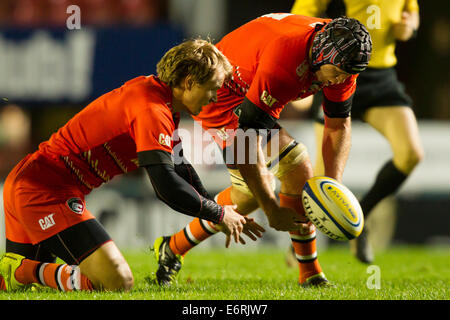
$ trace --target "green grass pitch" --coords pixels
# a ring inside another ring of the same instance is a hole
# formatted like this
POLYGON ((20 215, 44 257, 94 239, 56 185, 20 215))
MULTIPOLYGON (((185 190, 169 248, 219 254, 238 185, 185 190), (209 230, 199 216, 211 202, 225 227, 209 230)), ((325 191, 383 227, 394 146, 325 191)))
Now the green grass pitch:
POLYGON ((298 270, 287 267, 284 260, 285 251, 273 248, 244 250, 246 248, 209 250, 200 248, 188 254, 176 284, 169 288, 161 288, 145 279, 156 270, 156 263, 150 251, 125 251, 124 254, 132 269, 135 279, 135 286, 131 292, 94 292, 88 293, 82 292, 62 293, 50 289, 34 292, 10 293, 0 292, 0 300, 223 300, 445 300, 449 301, 450 283, 450 247, 394 247, 377 255, 375 263, 372 267, 359 263, 349 252, 346 246, 333 246, 326 250, 319 250, 320 263, 329 280, 336 286, 335 288, 305 289, 297 286, 298 270))

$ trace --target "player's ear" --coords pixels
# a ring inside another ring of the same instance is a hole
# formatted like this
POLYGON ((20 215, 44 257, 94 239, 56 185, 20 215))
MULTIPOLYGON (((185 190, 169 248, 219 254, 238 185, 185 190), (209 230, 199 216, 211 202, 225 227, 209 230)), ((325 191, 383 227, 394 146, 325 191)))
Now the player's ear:
POLYGON ((183 88, 187 90, 191 90, 194 85, 195 82, 192 76, 191 75, 187 75, 183 80, 183 88))

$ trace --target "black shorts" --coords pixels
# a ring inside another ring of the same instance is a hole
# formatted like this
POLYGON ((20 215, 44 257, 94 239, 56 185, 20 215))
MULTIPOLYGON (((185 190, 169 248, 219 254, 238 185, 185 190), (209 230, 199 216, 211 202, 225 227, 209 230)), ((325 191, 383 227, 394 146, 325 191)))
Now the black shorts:
MULTIPOLYGON (((395 68, 386 68, 380 69, 368 68, 358 76, 356 90, 353 99, 351 115, 353 119, 363 120, 364 113, 369 109, 373 107, 396 106, 412 106, 412 100, 406 92, 403 84, 398 80, 395 68)), ((323 99, 322 91, 314 96, 312 108, 312 114, 316 121, 323 121, 323 114, 321 106, 323 99)))
POLYGON ((19 254, 29 259, 44 262, 55 262, 57 257, 61 259, 66 263, 70 265, 78 265, 93 252, 103 244, 111 240, 111 238, 101 224, 95 219, 91 219, 82 222, 70 227, 55 235, 35 245, 14 242, 6 239, 6 252, 10 252, 19 254))

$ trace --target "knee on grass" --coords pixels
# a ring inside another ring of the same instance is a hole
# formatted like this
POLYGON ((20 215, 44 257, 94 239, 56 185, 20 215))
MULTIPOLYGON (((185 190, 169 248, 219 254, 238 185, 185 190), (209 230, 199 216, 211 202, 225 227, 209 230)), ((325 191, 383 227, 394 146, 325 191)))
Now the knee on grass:
POLYGON ((97 283, 93 286, 101 290, 116 291, 127 291, 131 290, 134 284, 134 278, 132 273, 127 263, 115 264, 114 269, 109 272, 105 272, 102 276, 98 278, 97 283))

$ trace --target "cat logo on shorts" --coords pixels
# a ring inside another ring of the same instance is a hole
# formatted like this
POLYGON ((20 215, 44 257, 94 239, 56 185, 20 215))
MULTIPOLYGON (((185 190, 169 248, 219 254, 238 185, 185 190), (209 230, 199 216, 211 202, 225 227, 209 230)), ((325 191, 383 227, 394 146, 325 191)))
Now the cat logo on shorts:
POLYGON ((42 219, 39 219, 39 224, 42 230, 45 230, 55 225, 55 222, 53 216, 56 213, 53 213, 47 216, 42 219))
POLYGON ((84 211, 85 207, 83 201, 79 198, 70 198, 66 203, 70 210, 74 211, 73 212, 81 215, 84 211))

